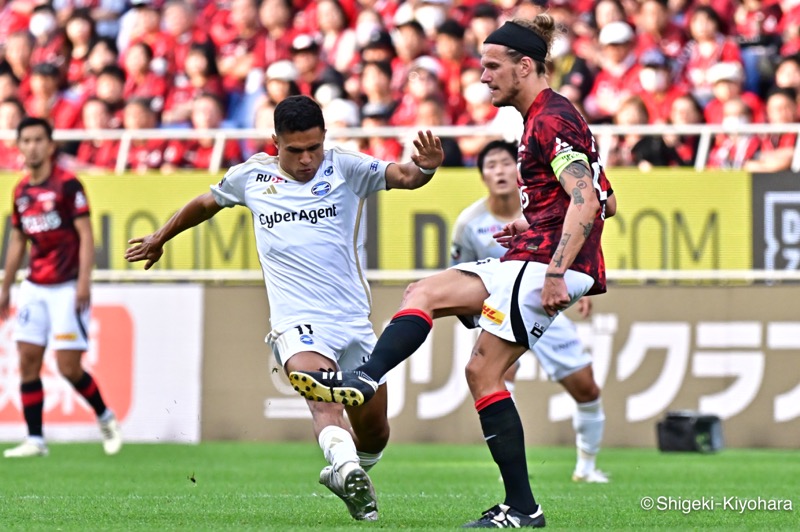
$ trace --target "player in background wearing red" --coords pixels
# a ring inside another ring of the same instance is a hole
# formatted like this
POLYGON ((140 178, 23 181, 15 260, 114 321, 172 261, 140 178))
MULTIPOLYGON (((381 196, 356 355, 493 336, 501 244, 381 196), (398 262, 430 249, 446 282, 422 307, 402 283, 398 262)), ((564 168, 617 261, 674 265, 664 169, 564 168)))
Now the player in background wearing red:
POLYGON ((10 290, 25 255, 27 243, 31 241, 29 274, 20 287, 14 334, 20 358, 21 393, 24 416, 28 429, 28 438, 18 446, 4 451, 4 456, 10 458, 48 455, 42 428, 44 392, 40 376, 45 350, 48 345, 54 349, 59 371, 87 401, 97 416, 103 439, 104 452, 110 455, 118 453, 122 445, 121 433, 115 415, 106 406, 96 382, 81 366, 81 357, 88 347, 88 331, 90 311, 90 282, 95 250, 88 202, 82 185, 75 175, 55 165, 56 146, 52 138, 52 126, 43 118, 24 118, 17 128, 17 142, 24 159, 24 175, 15 188, 11 232, 7 249, 4 276, 0 293, 0 321, 10 316, 10 290))
POLYGON ((466 370, 467 380, 479 415, 486 442, 503 478, 506 499, 483 513, 482 517, 465 525, 469 528, 545 527, 544 513, 534 497, 529 483, 523 429, 519 415, 502 378, 508 368, 543 335, 555 317, 581 297, 605 292, 605 269, 600 242, 608 199, 610 209, 615 210, 611 187, 603 171, 592 135, 583 117, 567 99, 550 89, 547 79, 545 61, 556 30, 554 18, 542 13, 532 20, 516 18, 492 32, 483 44, 481 81, 490 88, 494 106, 513 106, 524 118, 524 129, 518 155, 524 220, 507 225, 499 236, 510 247, 503 259, 461 264, 408 287, 401 308, 379 339, 370 361, 352 372, 294 372, 289 376, 297 390, 308 398, 360 405, 374 394, 376 381, 417 350, 431 330, 432 318, 447 315, 480 315, 481 332, 466 370))

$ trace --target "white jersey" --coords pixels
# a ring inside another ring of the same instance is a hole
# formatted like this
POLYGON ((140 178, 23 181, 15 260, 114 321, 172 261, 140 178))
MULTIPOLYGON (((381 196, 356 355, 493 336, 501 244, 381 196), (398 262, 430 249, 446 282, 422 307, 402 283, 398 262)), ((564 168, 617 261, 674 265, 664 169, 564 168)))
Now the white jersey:
POLYGON ((364 271, 365 221, 364 217, 365 199, 372 193, 386 188, 385 171, 390 163, 378 160, 360 153, 335 148, 325 151, 322 163, 313 179, 304 183, 292 178, 279 167, 278 158, 261 153, 230 169, 219 183, 210 187, 217 204, 224 207, 245 206, 252 211, 255 237, 268 295, 271 326, 276 329, 294 325, 297 321, 311 317, 340 322, 354 321, 370 316, 371 298, 364 271))
POLYGON ((507 249, 498 244, 492 235, 500 231, 508 222, 501 221, 490 212, 488 206, 488 198, 482 198, 463 210, 454 224, 451 247, 451 265, 467 262, 472 262, 488 258, 500 258, 506 253, 507 249))

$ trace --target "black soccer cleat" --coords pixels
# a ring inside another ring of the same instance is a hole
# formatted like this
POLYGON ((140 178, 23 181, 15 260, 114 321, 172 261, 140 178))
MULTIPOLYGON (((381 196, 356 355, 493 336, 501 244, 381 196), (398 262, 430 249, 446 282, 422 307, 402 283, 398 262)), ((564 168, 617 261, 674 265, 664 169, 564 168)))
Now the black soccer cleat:
POLYGON ((295 390, 308 400, 339 403, 348 406, 359 406, 370 400, 376 393, 379 384, 366 374, 360 371, 294 371, 289 374, 291 383, 295 390))
POLYGON ((544 514, 540 505, 535 513, 531 515, 524 514, 504 504, 499 504, 485 511, 480 519, 465 524, 462 528, 522 528, 526 527, 537 528, 542 528, 546 526, 544 514))

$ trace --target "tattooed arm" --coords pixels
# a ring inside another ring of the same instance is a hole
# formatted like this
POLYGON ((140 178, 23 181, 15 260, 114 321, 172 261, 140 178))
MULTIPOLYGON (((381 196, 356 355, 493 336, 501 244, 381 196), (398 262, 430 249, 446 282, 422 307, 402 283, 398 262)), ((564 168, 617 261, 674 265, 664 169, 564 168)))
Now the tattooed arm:
POLYGON ((553 315, 567 306, 570 300, 563 277, 566 271, 575 259, 592 229, 597 214, 601 206, 593 186, 592 173, 587 164, 581 160, 573 160, 559 173, 559 182, 571 199, 563 225, 562 236, 547 270, 542 295, 542 304, 548 314, 553 315))

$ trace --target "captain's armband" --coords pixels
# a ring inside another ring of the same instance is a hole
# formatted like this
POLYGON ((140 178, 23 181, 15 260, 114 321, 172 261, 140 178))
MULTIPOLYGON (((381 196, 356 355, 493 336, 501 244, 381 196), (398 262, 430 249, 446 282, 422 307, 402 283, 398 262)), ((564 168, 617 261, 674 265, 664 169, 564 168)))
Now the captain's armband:
POLYGON ((571 151, 567 151, 557 155, 550 163, 555 175, 556 179, 559 179, 561 174, 565 168, 575 161, 583 161, 589 168, 590 166, 588 157, 583 153, 571 151))

